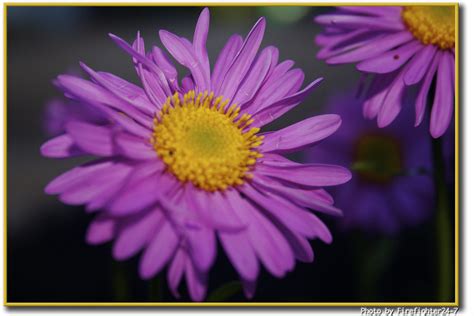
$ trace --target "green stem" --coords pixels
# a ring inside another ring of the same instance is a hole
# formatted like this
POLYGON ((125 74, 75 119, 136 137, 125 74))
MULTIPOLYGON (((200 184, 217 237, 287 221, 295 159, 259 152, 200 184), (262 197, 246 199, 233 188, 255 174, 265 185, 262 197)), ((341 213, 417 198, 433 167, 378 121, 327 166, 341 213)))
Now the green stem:
POLYGON ((127 276, 126 268, 124 263, 120 262, 112 261, 113 281, 113 289, 116 302, 126 302, 128 297, 127 276))
POLYGON ((438 298, 440 302, 448 302, 452 300, 454 274, 453 273, 453 231, 451 226, 450 215, 453 210, 449 197, 449 193, 444 179, 445 171, 444 161, 442 151, 442 144, 440 139, 433 139, 432 144, 434 168, 434 179, 436 191, 436 217, 438 252, 438 298))

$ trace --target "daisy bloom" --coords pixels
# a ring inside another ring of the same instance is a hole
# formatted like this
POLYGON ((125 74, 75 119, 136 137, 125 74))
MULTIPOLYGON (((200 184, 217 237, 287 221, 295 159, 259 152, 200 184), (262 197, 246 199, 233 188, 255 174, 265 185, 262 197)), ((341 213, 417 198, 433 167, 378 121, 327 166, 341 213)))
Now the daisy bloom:
POLYGON ((392 123, 402 109, 402 95, 411 87, 417 91, 417 96, 414 101, 415 111, 415 126, 419 126, 424 118, 427 102, 430 109, 430 124, 429 129, 432 137, 437 138, 444 134, 450 123, 452 117, 454 98, 455 54, 455 6, 415 6, 397 7, 379 6, 337 7, 336 12, 317 16, 314 20, 324 27, 324 31, 316 37, 316 44, 322 47, 316 56, 330 64, 356 63, 357 70, 374 75, 363 107, 363 116, 370 119, 377 118, 378 127, 385 127, 392 123), (430 101, 430 89, 433 84, 434 100, 430 101))
POLYGON ((238 35, 231 36, 220 53, 211 72, 206 46, 209 24, 209 9, 204 9, 199 17, 192 41, 161 29, 158 36, 168 53, 154 45, 148 52, 139 33, 132 45, 114 35, 110 35, 114 42, 132 57, 142 88, 109 73, 95 71, 82 63, 82 67, 92 80, 87 80, 68 75, 59 75, 55 84, 70 98, 81 104, 91 105, 107 117, 107 122, 99 124, 78 120, 67 122, 65 133, 45 143, 41 149, 43 156, 67 158, 78 152, 97 158, 63 174, 48 184, 45 190, 48 194, 56 194, 62 202, 73 205, 84 204, 89 212, 99 213, 88 229, 87 242, 97 244, 114 240, 113 255, 116 260, 125 260, 141 252, 139 275, 148 280, 166 267, 169 289, 177 298, 179 283, 184 277, 192 300, 203 300, 206 294, 208 273, 214 262, 219 242, 242 281, 245 294, 252 297, 261 265, 276 277, 282 277, 295 266, 295 261, 312 262, 314 253, 308 240, 318 238, 327 243, 331 242, 331 234, 322 221, 309 209, 336 215, 340 214, 331 197, 323 188, 347 182, 352 177, 348 170, 340 166, 321 164, 300 164, 286 159, 282 154, 300 150, 330 136, 342 124, 338 115, 322 115, 309 118, 277 131, 261 132, 260 128, 281 116, 299 104, 322 80, 317 79, 301 90, 304 74, 300 69, 293 69, 293 60, 278 61, 278 48, 269 45, 259 52, 266 21, 260 17, 245 39, 238 35), (182 80, 178 80, 178 73, 167 53, 190 72, 182 80))
POLYGON ((326 109, 340 115, 344 123, 334 135, 306 152, 306 161, 332 162, 352 168, 354 178, 348 183, 329 190, 344 211, 344 216, 340 221, 342 230, 358 229, 367 232, 391 235, 398 233, 402 228, 416 225, 427 219, 434 209, 434 187, 432 178, 431 143, 426 136, 428 126, 423 122, 419 128, 412 127, 413 118, 407 108, 401 111, 400 126, 390 126, 384 129, 378 128, 375 122, 364 119, 359 110, 360 100, 347 94, 331 98, 326 109))

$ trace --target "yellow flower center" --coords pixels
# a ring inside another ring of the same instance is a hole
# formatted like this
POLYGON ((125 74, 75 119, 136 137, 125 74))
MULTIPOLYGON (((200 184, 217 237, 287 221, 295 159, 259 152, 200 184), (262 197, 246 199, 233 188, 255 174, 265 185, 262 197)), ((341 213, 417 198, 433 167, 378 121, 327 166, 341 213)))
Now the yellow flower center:
POLYGON ((240 115, 240 108, 235 104, 227 107, 229 100, 223 101, 223 97, 215 98, 213 93, 196 94, 192 89, 181 97, 176 93, 173 97, 168 99, 154 120, 154 130, 151 140, 153 146, 158 155, 166 165, 168 170, 182 182, 191 182, 194 186, 207 191, 225 190, 230 186, 235 186, 243 184, 244 180, 252 178, 251 170, 255 164, 257 159, 263 156, 257 149, 262 144, 263 136, 256 136, 260 128, 248 128, 253 121, 249 114, 240 115))
POLYGON ((453 6, 408 6, 404 8, 402 15, 405 23, 413 35, 421 42, 426 45, 432 44, 437 46, 442 49, 447 49, 455 47, 455 14, 453 6))

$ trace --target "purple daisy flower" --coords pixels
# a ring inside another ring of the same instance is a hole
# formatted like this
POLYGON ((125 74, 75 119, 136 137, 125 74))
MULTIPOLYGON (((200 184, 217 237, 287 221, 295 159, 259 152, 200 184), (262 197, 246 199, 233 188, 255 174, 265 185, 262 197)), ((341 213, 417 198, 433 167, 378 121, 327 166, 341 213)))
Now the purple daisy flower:
POLYGON ((373 121, 365 120, 359 110, 362 102, 346 95, 333 98, 328 104, 328 110, 341 116, 344 123, 334 135, 306 153, 306 161, 332 162, 353 168, 353 179, 348 183, 331 189, 330 192, 345 211, 341 223, 342 229, 358 229, 391 235, 396 233, 404 226, 413 226, 425 220, 433 209, 434 191, 433 183, 430 173, 432 169, 431 160, 431 143, 426 136, 427 124, 423 124, 418 128, 413 128, 409 113, 405 108, 401 113, 400 127, 391 126, 380 130, 373 121))
POLYGON ((199 17, 192 42, 162 29, 159 33, 161 41, 173 58, 191 72, 179 82, 177 71, 163 50, 155 46, 147 53, 140 33, 132 45, 114 35, 109 36, 132 57, 143 89, 109 73, 95 71, 81 63, 91 81, 68 75, 59 75, 55 84, 78 104, 89 104, 106 116, 107 122, 73 121, 66 123, 65 133, 45 143, 40 150, 44 156, 66 158, 78 154, 98 156, 95 160, 70 170, 52 181, 44 190, 49 194, 57 194, 62 202, 74 205, 85 205, 88 212, 98 212, 87 233, 87 241, 94 245, 114 240, 113 255, 116 260, 124 260, 141 252, 139 274, 144 279, 152 278, 166 266, 170 290, 178 298, 178 284, 184 276, 192 300, 201 300, 205 297, 208 273, 214 262, 218 241, 238 273, 247 296, 253 295, 261 264, 274 276, 281 277, 294 268, 295 261, 311 262, 314 256, 308 240, 318 238, 329 244, 332 239, 329 229, 309 209, 335 215, 340 214, 331 197, 323 188, 347 182, 352 176, 347 169, 335 165, 301 164, 285 159, 282 154, 300 150, 330 136, 342 124, 338 115, 323 115, 312 117, 280 130, 260 134, 260 128, 298 105, 322 81, 318 78, 300 91, 305 74, 299 69, 292 69, 294 62, 289 60, 278 62, 278 48, 270 46, 258 52, 264 34, 265 20, 260 18, 245 39, 238 35, 231 36, 221 51, 211 73, 206 47, 209 24, 209 9, 204 9, 199 17))
POLYGON ((454 95, 455 57, 455 9, 453 5, 448 6, 417 6, 397 7, 377 6, 337 7, 336 13, 320 15, 315 18, 316 22, 324 26, 324 32, 316 36, 316 44, 322 47, 316 56, 330 64, 357 63, 356 68, 362 72, 375 74, 368 90, 367 97, 363 105, 363 116, 370 119, 377 117, 378 127, 385 127, 392 123, 402 108, 402 96, 412 85, 417 92, 417 96, 414 101, 416 118, 414 126, 419 126, 424 117, 430 86, 435 82, 434 100, 431 106, 430 123, 430 133, 435 139, 444 134, 450 123, 453 111, 454 95))

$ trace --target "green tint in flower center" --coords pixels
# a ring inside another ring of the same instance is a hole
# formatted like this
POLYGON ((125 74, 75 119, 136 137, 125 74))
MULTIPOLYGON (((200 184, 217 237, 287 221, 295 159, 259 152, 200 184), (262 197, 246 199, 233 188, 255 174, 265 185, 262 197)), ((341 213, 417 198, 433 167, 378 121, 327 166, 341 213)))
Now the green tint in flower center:
POLYGON ((355 159, 352 167, 354 171, 358 173, 361 178, 369 182, 386 183, 390 181, 394 176, 399 175, 402 171, 402 161, 400 145, 397 140, 389 136, 380 134, 366 134, 360 138, 356 144, 354 152, 355 159))

